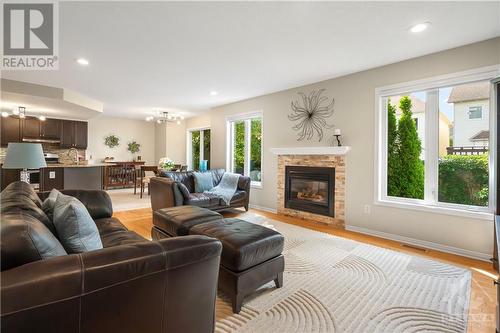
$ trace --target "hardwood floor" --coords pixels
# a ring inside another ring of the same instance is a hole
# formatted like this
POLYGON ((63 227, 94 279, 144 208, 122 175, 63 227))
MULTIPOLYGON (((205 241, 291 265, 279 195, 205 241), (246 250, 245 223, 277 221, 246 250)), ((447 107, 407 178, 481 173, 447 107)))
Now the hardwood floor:
MULTIPOLYGON (((393 250, 430 258, 447 263, 464 267, 470 269, 472 273, 472 283, 468 325, 468 333, 490 333, 495 331, 496 288, 493 282, 498 277, 490 263, 432 250, 412 248, 398 242, 348 231, 338 229, 325 225, 262 211, 251 209, 248 213, 238 210, 234 210, 223 214, 227 217, 243 216, 246 214, 258 214, 276 220, 310 229, 315 230, 393 250)), ((152 225, 152 213, 150 208, 118 212, 113 215, 120 219, 128 228, 149 239, 152 225)))

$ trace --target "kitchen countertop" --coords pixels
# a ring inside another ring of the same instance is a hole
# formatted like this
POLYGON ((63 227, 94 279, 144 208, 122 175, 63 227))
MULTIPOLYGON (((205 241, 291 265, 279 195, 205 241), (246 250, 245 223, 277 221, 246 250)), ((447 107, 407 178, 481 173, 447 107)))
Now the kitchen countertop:
POLYGON ((81 168, 100 167, 113 165, 115 164, 109 163, 104 163, 84 164, 63 164, 57 163, 53 164, 50 163, 46 165, 49 168, 81 168))

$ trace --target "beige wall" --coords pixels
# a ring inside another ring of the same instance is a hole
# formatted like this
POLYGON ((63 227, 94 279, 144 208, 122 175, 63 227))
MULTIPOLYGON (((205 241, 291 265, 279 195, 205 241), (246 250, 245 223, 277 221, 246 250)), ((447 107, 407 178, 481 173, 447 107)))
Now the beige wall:
POLYGON ((166 156, 172 160, 177 164, 186 164, 186 122, 183 120, 179 126, 175 123, 168 123, 167 127, 166 136, 166 156))
POLYGON ((346 225, 407 237, 470 251, 472 255, 479 253, 488 254, 492 252, 493 228, 491 221, 482 220, 374 205, 374 184, 375 88, 388 85, 446 74, 500 63, 500 38, 494 39, 378 68, 310 85, 263 96, 216 108, 200 117, 188 120, 187 128, 202 124, 211 126, 212 167, 225 167, 225 119, 227 115, 263 110, 263 189, 252 189, 251 204, 276 209, 277 185, 277 158, 270 153, 270 147, 305 146, 323 146, 329 144, 325 141, 320 143, 311 141, 296 142, 296 133, 291 129, 293 124, 287 119, 290 109, 290 102, 298 97, 297 92, 308 92, 313 89, 324 88, 327 96, 335 98, 335 112, 331 122, 338 128, 342 129, 344 145, 352 146, 352 151, 348 154, 346 169, 346 225), (370 214, 365 213, 365 205, 370 205, 370 214))
POLYGON ((93 160, 101 160, 108 156, 114 157, 116 161, 131 161, 134 157, 127 149, 127 143, 134 140, 141 144, 141 151, 138 153, 147 164, 155 162, 155 130, 154 123, 147 122, 143 120, 134 120, 121 118, 111 117, 100 115, 89 120, 87 158, 91 155, 93 160), (111 149, 104 145, 104 138, 110 134, 114 134, 120 138, 120 144, 118 147, 111 149))
POLYGON ((209 112, 207 112, 199 116, 186 119, 186 128, 187 130, 191 129, 204 128, 210 127, 212 118, 209 112))
POLYGON ((167 124, 164 123, 160 124, 155 123, 154 128, 155 126, 155 157, 154 161, 158 162, 160 159, 167 156, 167 124))

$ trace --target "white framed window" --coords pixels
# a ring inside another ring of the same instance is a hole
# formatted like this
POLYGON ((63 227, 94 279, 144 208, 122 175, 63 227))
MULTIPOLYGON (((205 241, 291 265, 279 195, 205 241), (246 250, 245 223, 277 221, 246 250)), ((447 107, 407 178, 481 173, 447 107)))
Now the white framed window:
POLYGON ((262 138, 263 130, 263 121, 262 112, 260 111, 226 117, 227 148, 226 146, 226 168, 231 172, 242 174, 251 178, 251 185, 254 187, 262 187, 263 169, 263 163, 262 152, 263 142, 262 138))
POLYGON ((470 106, 468 110, 468 116, 470 120, 477 119, 482 119, 483 117, 482 107, 480 106, 470 106))
POLYGON ((187 130, 187 154, 186 158, 189 171, 190 170, 200 170, 200 165, 205 159, 207 162, 207 169, 210 169, 211 136, 211 131, 209 127, 205 127, 201 128, 193 128, 187 130))
POLYGON ((377 88, 376 93, 375 188, 375 204, 487 219, 491 219, 494 199, 494 170, 493 165, 495 149, 495 112, 487 112, 493 109, 491 80, 500 74, 499 66, 490 67, 385 87, 377 88), (481 122, 472 127, 468 122, 469 99, 467 95, 470 91, 476 92, 482 90, 481 122), (478 147, 470 140, 479 132, 487 136, 489 147, 478 147), (418 126, 413 119, 418 117, 418 126))

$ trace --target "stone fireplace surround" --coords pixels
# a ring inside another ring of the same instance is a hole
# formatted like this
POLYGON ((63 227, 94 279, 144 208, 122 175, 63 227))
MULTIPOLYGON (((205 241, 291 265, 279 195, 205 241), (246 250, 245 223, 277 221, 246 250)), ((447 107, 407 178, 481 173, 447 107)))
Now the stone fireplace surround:
POLYGON ((277 189, 277 210, 279 214, 285 215, 327 224, 344 229, 345 225, 345 156, 351 147, 298 147, 296 148, 271 148, 271 152, 278 156, 277 189), (297 210, 291 209, 285 207, 285 167, 288 166, 333 167, 335 170, 334 209, 335 213, 334 217, 325 216, 297 210))

